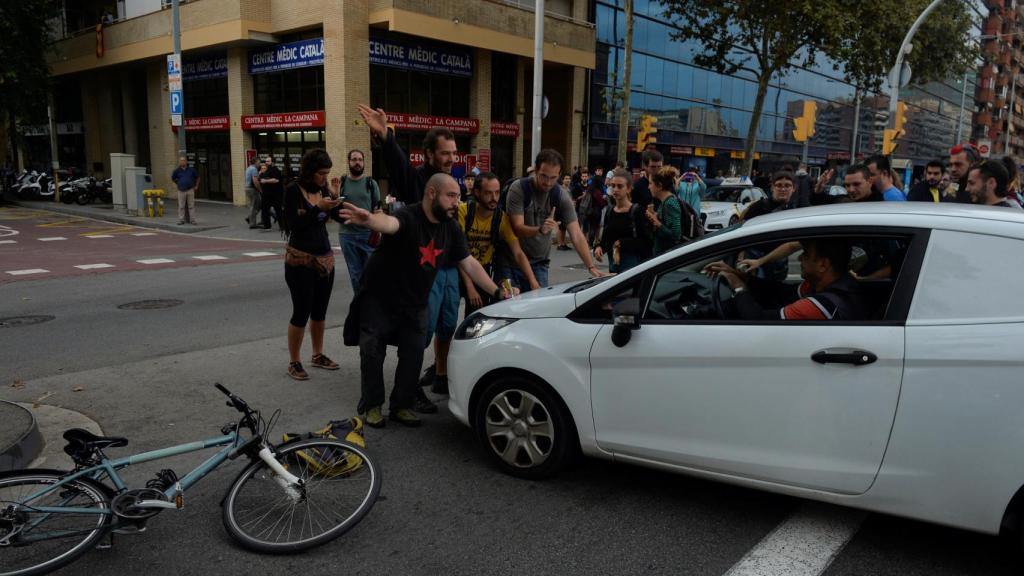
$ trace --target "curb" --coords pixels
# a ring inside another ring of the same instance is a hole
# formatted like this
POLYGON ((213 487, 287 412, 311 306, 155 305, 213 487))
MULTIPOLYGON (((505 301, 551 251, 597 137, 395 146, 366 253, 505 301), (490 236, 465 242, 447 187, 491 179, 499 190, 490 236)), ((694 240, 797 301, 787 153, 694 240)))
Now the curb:
POLYGON ((48 204, 34 203, 27 203, 22 201, 7 199, 6 204, 24 208, 41 210, 121 224, 131 225, 146 228, 150 228, 189 234, 225 228, 228 226, 219 225, 215 226, 166 224, 150 218, 117 213, 112 207, 109 214, 97 213, 65 206, 55 203, 48 204))
POLYGON ((4 447, 0 451, 0 471, 5 471, 25 468, 39 456, 44 446, 44 441, 36 419, 32 412, 12 402, 0 401, 3 406, 25 413, 30 418, 30 424, 27 430, 16 440, 10 446, 4 447))

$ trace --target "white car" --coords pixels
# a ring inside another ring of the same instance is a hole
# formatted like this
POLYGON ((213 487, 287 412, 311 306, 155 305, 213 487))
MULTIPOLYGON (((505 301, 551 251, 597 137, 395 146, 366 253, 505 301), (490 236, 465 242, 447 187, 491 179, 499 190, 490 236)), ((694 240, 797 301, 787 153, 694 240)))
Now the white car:
POLYGON ((474 430, 491 460, 504 471, 522 477, 546 477, 568 464, 575 453, 679 472, 756 488, 991 533, 1022 528, 1024 511, 1024 306, 1016 293, 1024 282, 1024 213, 1012 209, 928 203, 870 203, 824 206, 765 216, 677 248, 617 276, 546 288, 483 309, 460 325, 448 359, 451 413, 474 430), (744 321, 731 318, 729 286, 702 275, 705 264, 750 250, 813 237, 838 238, 869 250, 883 245, 893 277, 867 282, 863 288, 874 305, 859 321, 744 321))
POLYGON ((718 185, 709 187, 702 198, 701 205, 701 216, 706 231, 713 231, 725 228, 738 222, 749 204, 765 198, 765 192, 751 183, 749 179, 743 178, 727 178, 718 185))

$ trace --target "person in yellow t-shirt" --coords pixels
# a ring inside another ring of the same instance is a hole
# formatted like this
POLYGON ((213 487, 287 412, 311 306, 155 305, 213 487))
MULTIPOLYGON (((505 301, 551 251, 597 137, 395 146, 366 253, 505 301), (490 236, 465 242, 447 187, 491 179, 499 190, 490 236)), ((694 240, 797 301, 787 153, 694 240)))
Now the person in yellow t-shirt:
MULTIPOLYGON (((494 173, 485 173, 476 178, 470 201, 459 205, 457 219, 467 238, 470 254, 480 262, 498 284, 505 278, 494 277, 496 253, 507 251, 527 279, 531 290, 539 289, 539 285, 534 275, 528 259, 522 250, 510 224, 507 214, 503 213, 495 214, 500 194, 500 181, 494 173), (472 222, 466 223, 471 210, 473 213, 472 222), (500 216, 500 224, 494 220, 500 216), (495 247, 495 239, 499 245, 495 247)), ((466 316, 492 302, 487 294, 481 295, 471 280, 460 272, 463 290, 466 301, 466 316)))

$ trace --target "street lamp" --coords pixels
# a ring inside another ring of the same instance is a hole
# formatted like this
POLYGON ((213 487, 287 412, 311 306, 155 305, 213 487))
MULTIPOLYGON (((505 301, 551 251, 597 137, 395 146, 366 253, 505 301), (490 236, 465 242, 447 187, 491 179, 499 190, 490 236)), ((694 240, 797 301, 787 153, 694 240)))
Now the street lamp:
POLYGON ((896 116, 896 111, 899 94, 899 89, 909 83, 911 74, 910 66, 905 62, 905 58, 912 50, 912 39, 924 21, 944 0, 933 0, 930 4, 917 18, 907 33, 900 47, 895 64, 889 74, 890 97, 889 106, 889 124, 893 126, 896 116))

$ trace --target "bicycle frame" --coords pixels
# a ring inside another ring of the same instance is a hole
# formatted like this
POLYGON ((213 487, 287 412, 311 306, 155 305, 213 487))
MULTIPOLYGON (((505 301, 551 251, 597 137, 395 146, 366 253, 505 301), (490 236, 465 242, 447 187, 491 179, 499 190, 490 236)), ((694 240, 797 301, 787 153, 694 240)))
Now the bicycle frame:
MULTIPOLYGON (((175 486, 168 487, 163 494, 166 499, 172 501, 179 492, 184 492, 231 457, 240 444, 240 436, 236 430, 229 434, 218 437, 146 452, 113 460, 104 457, 99 464, 76 472, 63 478, 52 486, 31 495, 24 500, 29 501, 49 493, 72 481, 82 477, 98 480, 106 475, 114 485, 118 493, 126 490, 127 486, 116 472, 129 466, 171 457, 214 447, 225 446, 178 481, 175 486)), ((45 513, 67 513, 112 515, 111 509, 56 507, 33 507, 33 510, 45 513)))

